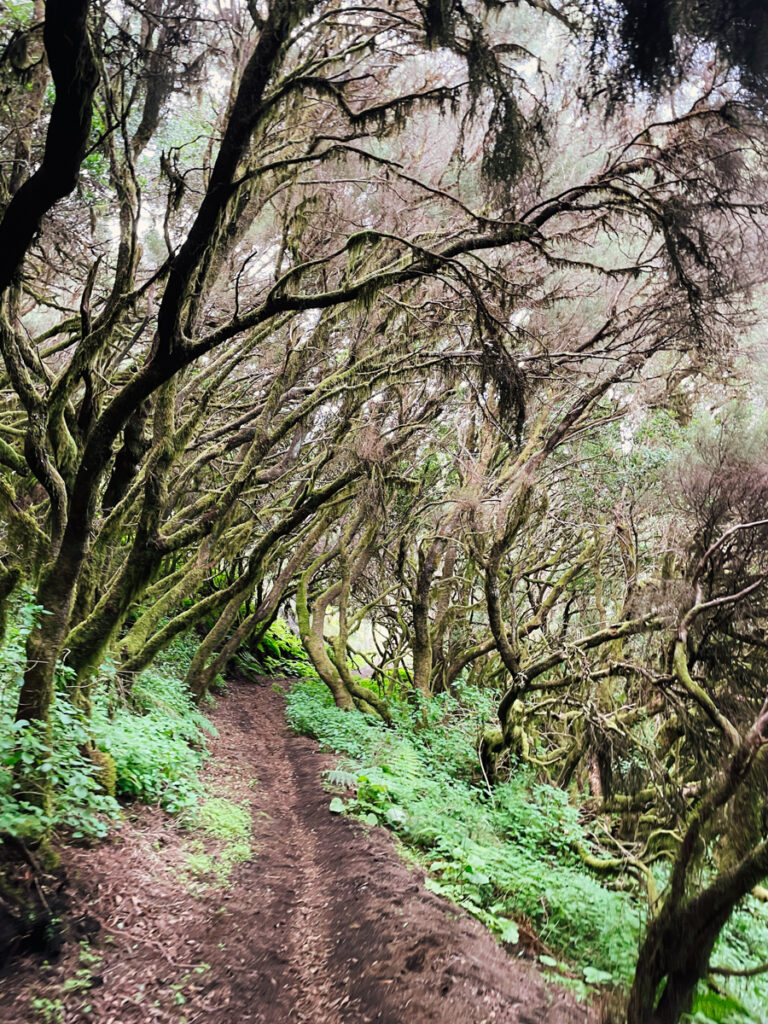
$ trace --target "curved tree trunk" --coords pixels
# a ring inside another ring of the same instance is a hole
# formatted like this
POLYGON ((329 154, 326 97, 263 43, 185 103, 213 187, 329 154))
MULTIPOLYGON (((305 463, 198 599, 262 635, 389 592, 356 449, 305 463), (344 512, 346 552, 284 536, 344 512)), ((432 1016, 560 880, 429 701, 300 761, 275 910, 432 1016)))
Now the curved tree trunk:
POLYGON ((627 1024, 677 1024, 681 1015, 690 1010, 697 983, 708 974, 711 952, 724 925, 739 901, 768 875, 768 842, 763 842, 752 854, 746 857, 732 870, 718 875, 714 881, 696 896, 679 903, 670 895, 659 915, 651 922, 641 948, 629 1000, 627 1024), (666 983, 658 997, 662 982, 666 983))
MULTIPOLYGON (((704 829, 714 820, 716 814, 753 782, 755 764, 762 761, 762 751, 767 741, 763 734, 768 727, 768 703, 746 737, 739 744, 694 813, 677 853, 667 895, 659 913, 650 923, 639 953, 635 976, 629 998, 627 1024, 676 1024, 681 1014, 690 1009, 696 984, 707 973, 710 955, 722 928, 739 901, 768 875, 768 840, 764 840, 730 868, 720 871, 711 882, 691 896, 692 878, 697 872, 697 854, 704 829)), ((733 821, 720 840, 727 847, 738 847, 740 824, 733 821)))
POLYGON ((337 706, 343 710, 350 710, 355 707, 353 698, 327 654, 323 633, 325 614, 325 607, 319 609, 317 601, 310 616, 307 597, 308 573, 304 573, 300 579, 297 587, 296 604, 300 635, 302 643, 318 674, 331 692, 337 706))

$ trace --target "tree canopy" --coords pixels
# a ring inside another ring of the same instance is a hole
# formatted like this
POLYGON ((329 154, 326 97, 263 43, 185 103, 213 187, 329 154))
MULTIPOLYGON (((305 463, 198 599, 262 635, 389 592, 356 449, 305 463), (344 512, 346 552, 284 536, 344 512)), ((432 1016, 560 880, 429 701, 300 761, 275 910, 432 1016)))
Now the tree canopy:
MULTIPOLYGON (((761 405, 767 156, 764 4, 739 0, 570 4, 396 0, 366 7, 340 1, 18 0, 1 13, 0 328, 4 406, 0 415, 0 620, 24 587, 40 611, 29 635, 16 721, 49 737, 55 694, 66 694, 87 718, 107 659, 127 685, 181 634, 197 637, 184 683, 199 702, 239 652, 257 652, 278 613, 293 617, 307 656, 339 706, 388 720, 398 700, 426 709, 434 695, 470 686, 497 693, 498 715, 480 740, 479 766, 489 788, 523 763, 582 802, 591 817, 612 816, 611 841, 648 891, 649 921, 626 1017, 630 1024, 679 1020, 734 905, 767 875, 765 639, 767 608, 765 425, 761 405), (665 858, 671 867, 661 896, 652 866, 665 858)), ((33 767, 20 776, 25 801, 51 802, 51 783, 33 767)))

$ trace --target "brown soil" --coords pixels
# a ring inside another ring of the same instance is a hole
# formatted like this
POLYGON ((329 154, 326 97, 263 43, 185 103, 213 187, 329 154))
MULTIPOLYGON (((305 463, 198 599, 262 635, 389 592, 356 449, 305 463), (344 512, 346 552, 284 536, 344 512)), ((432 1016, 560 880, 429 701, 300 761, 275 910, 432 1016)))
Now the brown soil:
POLYGON ((374 1021, 380 1024, 574 1024, 594 1019, 587 1009, 540 976, 532 963, 507 954, 478 922, 423 888, 423 874, 400 861, 390 835, 331 814, 319 774, 332 763, 310 740, 294 737, 285 729, 282 698, 265 679, 256 684, 235 683, 212 716, 219 733, 206 774, 207 789, 251 806, 254 840, 251 858, 234 867, 228 886, 203 885, 189 874, 188 863, 194 840, 161 811, 143 810, 123 825, 115 840, 87 850, 68 847, 63 852, 70 888, 70 904, 81 933, 81 943, 69 942, 57 964, 43 969, 30 957, 0 982, 0 1021, 4 1024, 172 1024, 257 1024, 361 1024, 374 1021))

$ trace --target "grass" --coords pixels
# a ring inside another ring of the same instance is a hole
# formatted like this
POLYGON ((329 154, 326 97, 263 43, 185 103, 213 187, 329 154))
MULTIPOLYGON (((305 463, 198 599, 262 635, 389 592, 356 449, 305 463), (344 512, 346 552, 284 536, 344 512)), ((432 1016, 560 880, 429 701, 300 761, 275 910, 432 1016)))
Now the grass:
POLYGON ((252 818, 248 807, 221 796, 213 796, 200 802, 190 825, 197 837, 191 841, 183 875, 185 880, 199 896, 212 888, 220 889, 229 887, 233 869, 239 864, 250 860, 254 854, 252 839, 252 818))

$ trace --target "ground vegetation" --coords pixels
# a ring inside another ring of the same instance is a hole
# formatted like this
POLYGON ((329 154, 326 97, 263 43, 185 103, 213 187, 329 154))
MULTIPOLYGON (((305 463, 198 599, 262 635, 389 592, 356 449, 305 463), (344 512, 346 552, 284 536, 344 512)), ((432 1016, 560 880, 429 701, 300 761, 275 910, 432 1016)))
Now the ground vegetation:
MULTIPOLYGON (((702 994, 718 942, 768 874, 766 632, 764 352, 767 147, 762 5, 738 0, 608 4, 389 2, 364 10, 347 2, 17 1, 0 12, 0 353, 0 625, 5 632, 0 826, 13 841, 41 847, 66 819, 83 837, 105 831, 121 796, 162 802, 179 813, 194 803, 203 705, 228 672, 283 669, 321 680, 349 732, 413 729, 395 759, 405 784, 440 756, 434 723, 449 703, 486 709, 470 761, 455 769, 470 809, 487 800, 498 816, 494 836, 540 827, 513 816, 532 799, 545 819, 556 811, 573 870, 621 879, 640 913, 639 955, 601 953, 576 882, 572 894, 595 969, 615 980, 627 1024, 676 1024, 702 994)), ((387 818, 387 781, 366 774, 364 748, 356 811, 387 818)), ((513 889, 531 849, 520 839, 500 884, 513 889)), ((480 901, 488 924, 509 938, 517 919, 480 901)), ((441 886, 483 868, 446 859, 441 886)), ((454 824, 424 844, 445 860, 454 824)), ((512 909, 541 927, 532 902, 512 909)))

